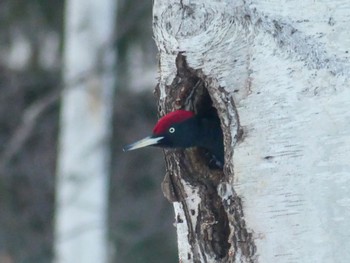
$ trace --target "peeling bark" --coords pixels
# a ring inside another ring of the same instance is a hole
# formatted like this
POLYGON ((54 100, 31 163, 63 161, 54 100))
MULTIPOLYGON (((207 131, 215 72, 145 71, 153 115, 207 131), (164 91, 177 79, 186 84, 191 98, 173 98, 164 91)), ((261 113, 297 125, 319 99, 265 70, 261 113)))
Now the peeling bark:
MULTIPOLYGON (((246 262, 251 262, 255 252, 255 248, 251 233, 246 228, 241 200, 230 185, 233 176, 230 165, 226 165, 224 171, 210 165, 210 160, 203 149, 193 149, 183 150, 165 150, 167 173, 162 185, 165 197, 172 202, 177 202, 181 204, 182 212, 175 215, 177 227, 186 223, 187 241, 190 246, 186 253, 186 258, 191 262, 234 262, 237 254, 244 255, 246 262)), ((177 109, 186 109, 195 111, 197 114, 216 109, 219 115, 229 121, 222 125, 224 133, 225 145, 232 145, 232 137, 236 142, 241 136, 241 132, 238 119, 236 114, 226 114, 231 112, 235 112, 233 100, 226 99, 229 97, 222 88, 218 87, 216 82, 205 76, 201 70, 194 70, 188 66, 184 54, 178 53, 176 60, 177 74, 171 84, 165 87, 166 98, 163 102, 159 102, 159 110, 163 115, 177 109), (234 131, 231 129, 232 125, 236 127, 234 131)), ((227 147, 226 154, 229 161, 232 157, 233 151, 231 147, 227 147)), ((156 93, 159 94, 159 86, 156 93)))

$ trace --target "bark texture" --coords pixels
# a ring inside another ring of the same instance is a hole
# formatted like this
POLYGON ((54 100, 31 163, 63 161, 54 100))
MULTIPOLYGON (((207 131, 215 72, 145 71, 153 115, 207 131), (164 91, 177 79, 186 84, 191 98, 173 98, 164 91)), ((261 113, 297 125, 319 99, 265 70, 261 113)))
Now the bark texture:
POLYGON ((166 4, 156 1, 154 5, 154 30, 157 43, 160 53, 160 82, 157 89, 159 100, 159 111, 161 116, 169 112, 179 108, 191 109, 198 113, 214 106, 221 120, 224 133, 225 153, 226 163, 224 170, 212 169, 206 155, 199 149, 193 149, 182 151, 166 151, 167 172, 163 185, 163 190, 167 198, 174 202, 175 214, 178 236, 180 262, 235 262, 239 260, 243 262, 253 262, 255 257, 255 245, 252 238, 252 233, 246 228, 241 200, 233 189, 233 147, 243 135, 232 94, 240 90, 221 85, 219 75, 204 71, 202 67, 188 67, 188 59, 198 59, 202 66, 204 61, 213 61, 212 65, 219 63, 223 74, 227 74, 224 67, 241 63, 239 56, 222 57, 225 50, 222 45, 228 44, 223 39, 234 23, 231 15, 225 12, 226 2, 207 6, 177 1, 171 1, 166 4), (223 33, 217 30, 216 26, 223 27, 223 33))
POLYGON ((153 24, 155 38, 160 54, 160 79, 156 90, 159 101, 160 116, 179 108, 189 109, 200 112, 214 105, 220 118, 224 134, 225 154, 225 166, 223 170, 212 169, 205 153, 199 149, 165 151, 167 172, 163 185, 164 194, 174 205, 177 230, 180 262, 348 262, 350 255, 346 247, 349 243, 349 221, 344 219, 349 215, 349 194, 340 184, 349 182, 350 166, 345 160, 350 151, 350 143, 350 136, 348 123, 350 103, 349 82, 349 49, 350 37, 345 25, 350 22, 349 4, 343 3, 344 12, 338 10, 334 1, 329 4, 299 1, 282 3, 271 1, 154 1, 153 24), (329 232, 324 229, 332 229, 340 235, 329 232))

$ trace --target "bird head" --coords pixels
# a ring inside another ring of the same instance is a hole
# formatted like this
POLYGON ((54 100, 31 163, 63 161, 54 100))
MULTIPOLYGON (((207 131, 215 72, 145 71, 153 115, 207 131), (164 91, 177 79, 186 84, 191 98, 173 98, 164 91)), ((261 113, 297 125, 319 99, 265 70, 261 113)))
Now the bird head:
POLYGON ((159 120, 153 129, 152 135, 128 145, 123 148, 124 151, 128 151, 149 146, 168 147, 182 147, 186 148, 191 146, 191 136, 188 135, 193 133, 192 125, 190 120, 196 115, 191 111, 181 110, 177 110, 166 115, 159 120))

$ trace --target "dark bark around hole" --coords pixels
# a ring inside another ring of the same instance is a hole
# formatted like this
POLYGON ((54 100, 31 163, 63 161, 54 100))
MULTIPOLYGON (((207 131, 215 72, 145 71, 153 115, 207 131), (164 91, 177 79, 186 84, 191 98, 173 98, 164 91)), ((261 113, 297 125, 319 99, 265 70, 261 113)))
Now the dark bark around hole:
MULTIPOLYGON (((231 164, 226 164, 224 170, 211 167, 210 158, 204 149, 196 148, 182 150, 165 150, 167 172, 162 185, 162 189, 165 196, 170 202, 181 202, 184 210, 185 221, 189 230, 188 239, 191 245, 200 244, 197 248, 192 251, 192 262, 198 262, 204 255, 208 255, 220 262, 234 262, 238 250, 246 256, 248 262, 254 262, 255 247, 252 236, 247 229, 245 225, 241 199, 235 193, 233 189, 228 195, 226 187, 232 180, 233 176, 231 164), (201 201, 197 210, 190 209, 185 199, 188 198, 183 181, 193 189, 199 196, 201 201), (196 217, 195 224, 192 224, 191 217, 196 217), (197 250, 199 246, 201 251, 197 250)), ((172 111, 179 109, 191 110, 198 114, 228 114, 224 107, 234 107, 233 102, 228 100, 228 94, 221 95, 227 99, 227 103, 221 103, 212 99, 216 92, 225 93, 216 87, 210 87, 211 81, 199 70, 194 70, 187 65, 185 56, 179 53, 176 59, 177 74, 170 86, 165 86, 166 97, 165 101, 159 101, 159 112, 161 116, 172 111)), ((231 157, 234 150, 226 146, 231 144, 231 136, 230 127, 223 127, 225 144, 225 155, 231 157)), ((241 129, 237 127, 237 141, 242 135, 241 129)), ((159 99, 159 87, 156 87, 156 94, 159 99)))

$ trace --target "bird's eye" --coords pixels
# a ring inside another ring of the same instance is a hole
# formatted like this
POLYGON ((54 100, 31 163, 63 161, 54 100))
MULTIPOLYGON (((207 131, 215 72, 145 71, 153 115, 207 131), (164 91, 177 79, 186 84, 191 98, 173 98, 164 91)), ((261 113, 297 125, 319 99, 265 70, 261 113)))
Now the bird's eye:
POLYGON ((173 127, 172 126, 169 130, 170 133, 174 133, 175 132, 175 128, 173 127))

